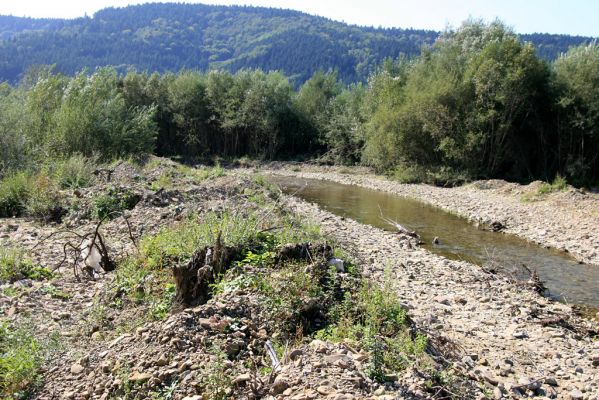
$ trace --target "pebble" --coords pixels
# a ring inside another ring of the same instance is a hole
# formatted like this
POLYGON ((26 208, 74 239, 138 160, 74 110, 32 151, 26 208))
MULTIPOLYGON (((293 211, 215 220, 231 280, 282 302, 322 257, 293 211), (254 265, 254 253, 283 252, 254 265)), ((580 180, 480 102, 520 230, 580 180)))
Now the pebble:
POLYGON ((70 372, 74 374, 81 374, 85 369, 85 367, 78 363, 74 363, 70 368, 70 372))

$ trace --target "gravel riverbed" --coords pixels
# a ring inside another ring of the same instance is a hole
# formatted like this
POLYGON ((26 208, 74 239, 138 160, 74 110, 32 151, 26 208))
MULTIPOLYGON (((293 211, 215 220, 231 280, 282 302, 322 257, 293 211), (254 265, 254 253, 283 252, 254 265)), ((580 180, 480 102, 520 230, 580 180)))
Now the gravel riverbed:
MULTIPOLYGON (((599 342, 584 333, 585 328, 592 329, 591 323, 574 316, 569 306, 548 300, 531 290, 525 290, 504 278, 483 272, 478 266, 465 262, 449 260, 412 245, 408 237, 388 232, 337 216, 299 199, 290 197, 289 202, 295 211, 321 224, 324 233, 336 239, 345 248, 354 249, 352 256, 364 260, 365 274, 382 285, 390 284, 409 310, 409 314, 418 327, 441 342, 452 343, 455 347, 458 359, 455 366, 488 388, 494 398, 533 397, 576 399, 599 399, 599 342)), ((338 177, 334 175, 302 174, 307 177, 338 177)), ((371 186, 383 187, 384 183, 373 181, 371 186)), ((411 190, 426 190, 421 186, 410 186, 411 190)), ((357 181, 350 177, 346 181, 357 181)))
POLYGON ((270 173, 305 178, 327 180, 345 184, 356 185, 416 199, 479 223, 500 222, 504 227, 503 232, 516 235, 543 246, 569 252, 576 259, 585 263, 599 265, 599 193, 585 193, 574 188, 540 196, 536 195, 541 182, 535 182, 525 185, 498 180, 479 181, 459 187, 451 188, 443 188, 420 184, 402 184, 371 173, 363 168, 349 168, 304 166, 300 167, 283 164, 275 164, 266 170, 270 173))

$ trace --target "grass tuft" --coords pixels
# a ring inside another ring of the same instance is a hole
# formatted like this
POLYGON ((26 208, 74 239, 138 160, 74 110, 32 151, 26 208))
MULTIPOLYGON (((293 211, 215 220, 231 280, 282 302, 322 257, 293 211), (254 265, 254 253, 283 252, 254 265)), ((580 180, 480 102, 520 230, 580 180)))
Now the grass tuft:
POLYGON ((21 279, 28 279, 39 280, 48 279, 53 276, 52 272, 46 268, 34 265, 30 259, 26 257, 23 251, 9 248, 0 248, 0 282, 12 282, 21 279))

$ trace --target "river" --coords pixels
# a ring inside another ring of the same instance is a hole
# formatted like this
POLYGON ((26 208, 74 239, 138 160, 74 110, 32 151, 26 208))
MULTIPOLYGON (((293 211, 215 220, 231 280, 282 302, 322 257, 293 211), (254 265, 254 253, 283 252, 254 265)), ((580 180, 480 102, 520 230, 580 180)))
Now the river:
POLYGON ((465 219, 415 200, 357 186, 319 180, 275 176, 271 179, 280 186, 284 192, 317 204, 324 209, 337 215, 354 219, 359 222, 391 231, 396 229, 382 219, 381 215, 388 219, 395 220, 407 229, 416 231, 421 237, 424 247, 432 252, 451 259, 468 261, 475 264, 489 266, 523 278, 528 274, 522 265, 537 271, 542 281, 548 289, 546 295, 565 302, 595 307, 599 307, 599 267, 579 263, 566 253, 551 249, 547 249, 514 236, 481 229, 470 223, 465 219), (439 241, 438 245, 431 243, 436 236, 439 241))

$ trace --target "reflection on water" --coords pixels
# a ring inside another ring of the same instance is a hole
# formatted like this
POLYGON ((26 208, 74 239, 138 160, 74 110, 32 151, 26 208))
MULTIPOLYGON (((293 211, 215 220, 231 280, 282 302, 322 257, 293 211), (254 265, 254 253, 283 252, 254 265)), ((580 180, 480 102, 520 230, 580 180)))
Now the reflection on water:
POLYGON ((539 247, 515 236, 481 230, 462 219, 437 208, 426 205, 418 201, 404 198, 387 193, 360 187, 319 180, 311 180, 289 177, 272 177, 273 182, 279 184, 285 193, 293 193, 300 198, 317 204, 324 209, 338 215, 351 218, 359 222, 390 230, 395 230, 380 218, 380 211, 387 218, 393 219, 408 229, 417 231, 425 244, 422 246, 433 252, 452 259, 464 260, 481 265, 493 261, 509 271, 523 272, 522 264, 538 271, 541 279, 549 289, 550 295, 572 303, 583 304, 599 307, 599 270, 596 266, 582 265, 564 253, 539 247), (439 237, 439 245, 433 245, 432 241, 434 237, 439 237))

